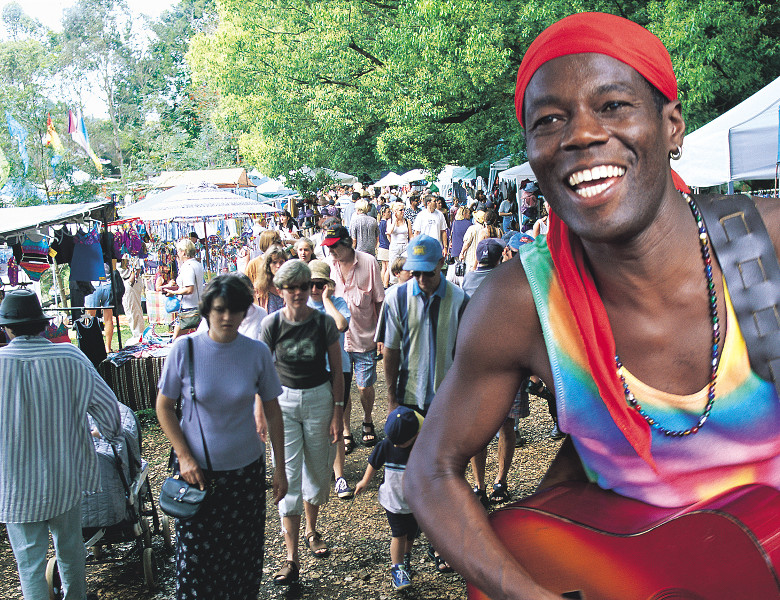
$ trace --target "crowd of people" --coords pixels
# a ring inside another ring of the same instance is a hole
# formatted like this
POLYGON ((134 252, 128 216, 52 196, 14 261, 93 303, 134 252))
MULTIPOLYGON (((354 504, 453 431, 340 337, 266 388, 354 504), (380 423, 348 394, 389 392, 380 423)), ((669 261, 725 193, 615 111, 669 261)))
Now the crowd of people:
MULTIPOLYGON (((327 537, 317 530, 318 511, 331 495, 345 499, 364 492, 378 470, 385 469, 378 500, 388 515, 391 586, 400 591, 412 585, 410 550, 422 527, 438 572, 457 571, 493 598, 559 598, 565 591, 545 589, 497 539, 483 507, 511 497, 507 474, 518 439, 513 427, 528 411, 529 393, 547 398, 554 422, 553 437, 569 436, 543 484, 579 478, 656 507, 685 507, 727 491, 737 483, 780 487, 780 397, 762 362, 749 353, 755 337, 735 312, 737 284, 709 244, 718 220, 705 222, 690 191, 670 168, 669 159, 679 155, 685 127, 670 58, 660 41, 644 28, 612 14, 582 13, 553 24, 530 47, 521 64, 516 91, 517 116, 526 133, 529 159, 546 198, 533 181, 523 183, 520 204, 478 191, 467 201, 447 201, 432 191, 331 189, 280 215, 275 224, 259 220, 241 272, 218 276, 204 286, 190 239, 178 243, 180 274, 175 284, 161 272, 158 288, 197 308, 200 331, 175 338, 159 384, 157 416, 175 451, 177 474, 210 493, 196 518, 177 520, 177 598, 257 598, 263 570, 265 527, 265 443, 270 439, 274 468, 272 495, 280 513, 286 551, 272 582, 287 586, 300 579, 301 516, 304 542, 313 556, 324 559, 330 554, 327 537), (344 463, 356 444, 351 428, 352 382, 360 402, 360 443, 373 448, 363 476, 353 490, 344 477, 344 463), (382 440, 373 421, 378 362, 382 361, 389 409, 382 440), (490 497, 486 488, 485 447, 499 433, 498 468, 490 497), (485 324, 501 319, 503 335, 485 335, 485 324), (474 483, 462 475, 471 461, 474 483), (182 417, 174 411, 181 396, 182 417)), ((10 293, 0 307, 0 324, 11 332, 10 351, 0 355, 2 412, 19 409, 22 393, 10 383, 21 378, 35 384, 36 395, 59 400, 50 418, 81 418, 93 411, 108 439, 118 432, 113 396, 86 361, 69 351, 55 353, 34 337, 46 322, 37 300, 10 293), (42 368, 59 368, 96 394, 92 401, 72 402, 69 390, 41 384, 27 357, 33 353, 42 358, 42 368)), ((8 481, 37 481, 26 462, 0 462, 0 515, 7 521, 24 589, 40 586, 41 535, 73 542, 72 494, 51 506, 24 502, 8 481)), ((780 247, 780 209, 762 200, 753 207, 766 222, 775 253, 780 247)), ((65 581, 83 597, 81 560, 63 546, 63 559, 76 565, 65 581)), ((58 476, 76 490, 78 474, 62 465, 58 476)), ((25 445, 33 466, 36 451, 25 445)), ((79 458, 82 447, 65 449, 79 458)))
MULTIPOLYGON (((220 435, 242 410, 263 443, 270 435, 275 473, 275 498, 279 506, 286 553, 272 581, 287 586, 300 578, 300 543, 318 558, 329 556, 328 539, 316 528, 319 509, 332 495, 343 500, 363 491, 377 469, 386 468, 378 499, 388 514, 390 529, 391 583, 396 590, 411 586, 410 549, 420 532, 401 487, 404 468, 420 425, 452 362, 460 321, 469 299, 493 268, 514 256, 521 245, 534 239, 518 230, 522 209, 478 194, 471 203, 454 201, 452 206, 428 190, 406 194, 390 189, 376 196, 343 188, 334 194, 350 204, 337 205, 329 192, 319 196, 324 215, 299 206, 300 224, 285 210, 276 222, 258 221, 240 272, 216 277, 201 290, 201 270, 186 268, 196 249, 188 238, 179 242, 179 280, 159 286, 164 292, 185 297, 203 296, 200 312, 204 320, 193 337, 199 401, 204 408, 200 422, 208 445, 221 449, 220 435), (215 344, 225 356, 248 351, 238 334, 264 342, 273 363, 272 373, 259 374, 259 365, 226 368, 219 360, 206 365, 209 347, 215 344), (345 462, 357 443, 351 428, 353 382, 360 410, 359 443, 373 449, 364 478, 353 488, 345 477, 345 462), (375 387, 379 364, 384 368, 389 415, 381 441, 374 420, 375 387), (226 373, 239 389, 229 411, 210 377, 226 373), (461 223, 470 223, 473 264, 464 264, 464 275, 455 275, 466 232, 461 223), (514 218, 499 220, 496 203, 514 214, 514 218), (249 306, 243 299, 248 292, 252 297, 249 306), (454 257, 451 248, 461 248, 454 257)), ((178 339, 166 363, 157 404, 161 423, 176 451, 180 476, 205 487, 207 478, 230 486, 262 468, 257 462, 256 444, 241 444, 245 457, 205 475, 200 437, 172 420, 172 399, 182 395, 185 406, 191 394, 185 359, 187 339, 178 339)), ((253 568, 228 556, 206 560, 201 546, 185 541, 214 533, 208 521, 223 519, 225 507, 237 509, 219 497, 222 504, 196 521, 177 521, 179 581, 177 597, 188 598, 229 583, 237 589, 258 584, 263 560, 248 552, 243 558, 255 561, 253 568)), ((500 434, 500 467, 489 498, 485 486, 486 450, 474 458, 474 491, 485 505, 510 499, 507 477, 515 447, 521 443, 514 429, 517 419, 528 414, 528 389, 522 388, 500 434)), ((429 551, 439 573, 451 572, 450 564, 432 546, 429 551)), ((257 544, 257 534, 242 521, 240 542, 257 544)), ((535 187, 530 183, 528 195, 537 203, 535 187)), ((536 394, 547 393, 542 384, 536 394)))

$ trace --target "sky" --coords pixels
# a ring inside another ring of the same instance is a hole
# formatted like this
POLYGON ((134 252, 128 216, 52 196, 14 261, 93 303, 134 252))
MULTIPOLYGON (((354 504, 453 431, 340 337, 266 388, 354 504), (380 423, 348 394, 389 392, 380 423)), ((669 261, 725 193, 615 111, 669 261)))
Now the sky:
MULTIPOLYGON (((75 4, 75 0, 17 0, 27 14, 54 30, 59 31, 61 27, 63 9, 71 7, 75 4)), ((145 14, 152 17, 157 17, 165 10, 175 4, 175 0, 126 0, 132 12, 136 14, 145 14)), ((7 0, 0 0, 0 5, 5 5, 7 0)))
MULTIPOLYGON (((72 7, 76 4, 76 0, 15 0, 20 4, 27 15, 39 21, 52 30, 61 31, 61 25, 64 9, 72 7)), ((133 16, 146 15, 156 19, 160 14, 174 5, 179 0, 126 0, 133 16)), ((107 115, 107 108, 105 102, 88 90, 83 98, 85 114, 104 119, 107 115)), ((10 0, 0 0, 0 10, 7 4, 10 0)), ((143 19, 134 19, 134 24, 144 23, 143 19)))

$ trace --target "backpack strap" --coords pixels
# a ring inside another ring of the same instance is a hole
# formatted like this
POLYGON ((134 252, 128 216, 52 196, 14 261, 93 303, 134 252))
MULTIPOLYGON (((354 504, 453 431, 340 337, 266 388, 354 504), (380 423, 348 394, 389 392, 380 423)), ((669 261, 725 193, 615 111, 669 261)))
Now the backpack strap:
POLYGON ((761 377, 773 383, 780 394, 780 266, 777 255, 764 223, 752 199, 744 195, 694 195, 694 199, 706 223, 713 249, 723 272, 738 322, 747 346, 751 367, 761 377))

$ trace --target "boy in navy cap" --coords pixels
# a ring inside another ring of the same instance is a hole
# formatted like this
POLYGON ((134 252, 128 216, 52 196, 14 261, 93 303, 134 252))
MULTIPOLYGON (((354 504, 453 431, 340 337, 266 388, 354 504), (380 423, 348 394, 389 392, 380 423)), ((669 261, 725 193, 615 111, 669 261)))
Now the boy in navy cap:
POLYGON ((369 464, 361 481, 356 485, 355 495, 362 493, 378 469, 385 466, 384 482, 379 486, 379 501, 386 511, 392 534, 390 549, 392 566, 391 571, 393 589, 401 590, 411 586, 411 551, 414 540, 419 534, 417 522, 409 507, 403 492, 403 477, 410 453, 423 421, 421 414, 407 407, 399 406, 388 415, 385 426, 386 437, 373 450, 368 460, 369 464))

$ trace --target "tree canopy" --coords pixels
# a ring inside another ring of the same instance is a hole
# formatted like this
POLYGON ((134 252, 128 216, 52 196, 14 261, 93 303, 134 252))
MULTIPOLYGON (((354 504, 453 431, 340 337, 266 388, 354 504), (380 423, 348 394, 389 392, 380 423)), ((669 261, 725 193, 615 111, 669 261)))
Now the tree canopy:
POLYGON ((499 143, 521 158, 525 147, 514 116, 513 95, 517 69, 527 46, 544 27, 573 12, 598 9, 630 18, 654 31, 670 49, 690 130, 701 125, 780 75, 780 13, 761 0, 666 0, 651 2, 532 0, 275 0, 264 1, 220 0, 218 29, 197 35, 188 56, 196 81, 208 82, 220 96, 220 122, 240 133, 239 147, 244 159, 276 175, 307 164, 360 173, 407 166, 439 167, 449 162, 470 165, 497 158, 499 143))
POLYGON ((599 10, 619 14, 640 23, 658 35, 671 51, 689 131, 727 110, 780 75, 780 14, 768 0, 572 0, 181 0, 157 19, 140 20, 129 11, 126 0, 76 0, 74 8, 65 13, 61 32, 53 32, 25 14, 22 3, 6 3, 0 15, 5 35, 0 40, 0 97, 4 107, 28 134, 22 143, 0 127, 0 180, 6 172, 24 189, 92 194, 93 188, 77 186, 70 175, 76 167, 95 175, 123 175, 115 190, 123 195, 134 183, 164 170, 256 166, 270 176, 287 175, 303 166, 332 168, 370 179, 385 171, 424 167, 434 171, 448 162, 474 167, 513 153, 516 163, 524 159, 524 139, 514 116, 513 95, 517 69, 527 46, 544 27, 574 11, 599 10), (98 169, 69 138, 64 127, 68 109, 85 111, 88 94, 97 91, 108 115, 84 115, 93 150, 109 165, 98 169), (66 149, 60 155, 41 143, 49 113, 66 149), (29 156, 26 169, 20 149, 29 156))

